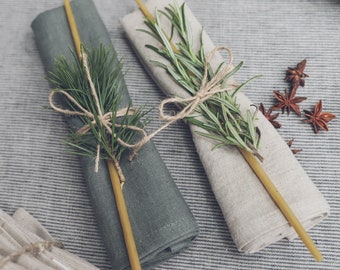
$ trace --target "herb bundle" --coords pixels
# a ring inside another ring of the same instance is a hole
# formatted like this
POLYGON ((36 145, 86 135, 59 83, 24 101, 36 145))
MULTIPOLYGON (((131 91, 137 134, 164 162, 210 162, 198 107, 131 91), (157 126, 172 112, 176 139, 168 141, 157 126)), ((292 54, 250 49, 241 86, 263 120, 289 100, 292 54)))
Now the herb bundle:
POLYGON ((133 147, 132 143, 137 133, 142 133, 144 124, 141 119, 146 113, 143 108, 135 109, 129 107, 125 109, 119 109, 119 105, 121 98, 123 83, 123 75, 121 69, 121 64, 118 60, 116 54, 113 54, 102 45, 98 48, 90 51, 83 46, 83 55, 87 55, 87 59, 88 71, 83 62, 85 60, 79 61, 76 54, 72 51, 73 61, 69 62, 63 57, 58 58, 55 64, 56 68, 55 71, 50 73, 48 78, 51 84, 56 88, 51 94, 58 93, 65 96, 65 105, 69 108, 65 113, 79 116, 84 125, 80 130, 71 133, 68 145, 72 147, 71 153, 86 156, 97 156, 104 159, 110 159, 119 161, 122 154, 127 148, 133 147), (91 87, 92 82, 97 98, 95 97, 91 87), (90 80, 87 72, 90 71, 90 80))
POLYGON ((190 107, 190 101, 195 101, 195 107, 184 118, 190 123, 200 127, 205 131, 196 132, 203 136, 214 140, 217 142, 214 149, 225 145, 234 145, 253 154, 262 160, 262 158, 258 151, 258 147, 260 142, 260 133, 255 124, 257 111, 252 112, 248 109, 245 116, 242 114, 236 99, 239 91, 251 81, 251 79, 235 87, 228 85, 228 81, 242 66, 242 62, 233 68, 231 67, 232 55, 229 49, 224 48, 220 48, 206 56, 206 52, 204 51, 202 39, 198 52, 193 51, 193 41, 190 26, 186 18, 183 5, 179 7, 175 1, 174 4, 167 7, 165 11, 157 11, 154 19, 149 18, 146 22, 150 30, 140 30, 149 34, 157 40, 162 46, 158 47, 151 45, 146 46, 168 60, 168 65, 157 61, 155 63, 165 69, 172 78, 191 96, 201 100, 187 98, 179 99, 172 99, 171 102, 178 103, 186 109, 190 107), (226 50, 229 52, 230 62, 228 66, 221 62, 217 70, 213 70, 209 63, 213 55, 218 50, 226 50), (171 34, 169 38, 163 31, 160 15, 164 16, 172 23, 171 34), (175 46, 171 40, 174 36, 179 37, 179 42, 175 46))

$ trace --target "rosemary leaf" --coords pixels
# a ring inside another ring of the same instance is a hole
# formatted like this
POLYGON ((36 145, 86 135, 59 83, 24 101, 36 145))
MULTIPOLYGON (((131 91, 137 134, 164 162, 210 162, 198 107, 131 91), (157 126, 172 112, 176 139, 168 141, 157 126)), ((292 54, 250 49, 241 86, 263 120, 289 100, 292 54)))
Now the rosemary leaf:
MULTIPOLYGON (((203 43, 203 29, 201 33, 199 48, 196 53, 194 50, 193 38, 191 28, 185 14, 185 4, 179 6, 175 0, 173 5, 170 5, 161 11, 156 10, 156 20, 150 20, 146 19, 146 24, 150 30, 142 30, 156 39, 160 46, 150 45, 145 45, 150 49, 157 53, 167 61, 167 63, 156 62, 160 67, 164 68, 173 80, 185 90, 185 91, 194 97, 201 88, 205 66, 208 65, 208 81, 212 79, 216 74, 225 68, 225 63, 221 63, 216 70, 213 70, 206 58, 203 43), (171 39, 168 38, 161 23, 160 15, 171 23, 171 39), (179 40, 174 48, 173 41, 175 37, 179 40)), ((237 93, 256 77, 254 77, 241 84, 233 90, 227 90, 224 92, 216 93, 208 99, 198 105, 194 111, 204 117, 204 120, 199 120, 192 115, 185 118, 189 123, 197 125, 208 132, 196 132, 202 136, 215 140, 217 143, 215 149, 226 144, 231 144, 258 155, 257 151, 260 140, 260 134, 257 129, 255 123, 257 110, 253 115, 249 110, 244 116, 241 112, 236 100, 237 93)), ((224 90, 227 86, 228 79, 239 71, 243 64, 241 61, 223 77, 220 81, 216 83, 219 88, 224 90)), ((184 102, 183 106, 188 105, 184 102)))

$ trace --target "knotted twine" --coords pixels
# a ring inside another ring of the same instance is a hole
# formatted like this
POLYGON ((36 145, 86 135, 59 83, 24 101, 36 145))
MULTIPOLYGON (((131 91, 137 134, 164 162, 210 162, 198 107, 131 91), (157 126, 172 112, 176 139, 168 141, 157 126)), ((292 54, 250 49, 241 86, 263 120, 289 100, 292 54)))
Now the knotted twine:
MULTIPOLYGON (((49 96, 49 102, 51 107, 56 111, 62 113, 66 115, 79 116, 83 116, 88 117, 91 121, 91 123, 83 126, 82 128, 78 129, 77 133, 83 135, 90 131, 92 126, 98 125, 96 121, 95 117, 93 113, 87 110, 82 106, 68 93, 64 90, 57 89, 52 91, 49 96), (58 107, 54 103, 53 98, 56 93, 64 95, 68 100, 70 102, 76 106, 80 111, 66 109, 58 107)), ((82 51, 81 57, 84 68, 85 68, 86 76, 90 86, 91 93, 94 99, 98 114, 97 118, 101 126, 105 128, 108 133, 116 137, 118 143, 123 146, 129 148, 134 148, 139 144, 130 144, 125 142, 115 134, 112 134, 112 112, 103 113, 100 104, 96 89, 92 80, 88 63, 88 57, 86 53, 82 51)), ((132 115, 136 112, 134 108, 124 108, 116 112, 116 117, 121 117, 127 115, 132 115)), ((128 125, 123 125, 115 123, 115 127, 124 127, 141 133, 145 138, 147 135, 143 129, 136 126, 128 125)), ((125 178, 120 167, 117 159, 113 158, 114 163, 121 182, 125 182, 125 178)), ((98 172, 99 168, 100 152, 100 142, 98 141, 96 154, 95 165, 95 172, 98 172)))
MULTIPOLYGON (((188 98, 176 97, 171 97, 163 100, 160 104, 158 108, 161 120, 166 121, 166 123, 148 136, 145 130, 136 126, 115 124, 116 127, 125 127, 140 133, 144 136, 140 141, 134 144, 128 144, 118 137, 117 142, 121 145, 134 150, 130 157, 131 161, 143 145, 144 145, 160 132, 176 121, 186 118, 192 114, 200 104, 211 98, 214 94, 225 92, 229 90, 229 88, 222 88, 221 85, 225 77, 233 68, 232 64, 233 60, 233 55, 231 50, 226 47, 216 47, 207 55, 204 67, 204 73, 200 87, 196 94, 188 98), (208 81, 208 70, 210 65, 210 61, 217 52, 222 50, 227 51, 229 58, 229 62, 208 81), (170 104, 176 104, 185 105, 176 115, 167 115, 164 111, 164 107, 170 104)), ((94 114, 81 106, 67 91, 57 89, 50 92, 49 99, 50 105, 54 110, 67 115, 85 116, 92 120, 91 124, 85 125, 76 132, 83 135, 91 130, 91 125, 97 125, 94 114), (56 93, 62 94, 72 103, 81 111, 74 111, 58 107, 54 103, 53 98, 56 93)), ((91 92, 94 98, 98 113, 98 119, 101 126, 103 126, 112 136, 112 112, 103 113, 100 106, 98 95, 92 80, 88 64, 86 52, 82 52, 81 58, 86 72, 87 79, 90 85, 91 92)), ((135 109, 131 108, 124 108, 116 112, 116 117, 120 117, 126 115, 132 115, 135 113, 135 109)), ((100 156, 100 145, 98 141, 97 148, 97 153, 95 163, 95 171, 98 173, 100 156)), ((125 179, 117 160, 113 159, 122 183, 125 179)))
POLYGON ((64 246, 61 242, 57 241, 41 241, 43 242, 38 242, 29 244, 23 247, 17 251, 15 251, 0 260, 0 269, 4 267, 8 262, 14 262, 22 255, 23 255, 27 253, 34 255, 32 256, 37 256, 46 250, 50 250, 53 246, 60 248, 64 248, 64 246))
POLYGON ((196 94, 192 96, 187 98, 177 97, 172 97, 165 99, 160 103, 159 108, 160 119, 166 121, 166 123, 158 129, 149 135, 142 138, 140 142, 135 145, 134 150, 132 157, 136 155, 140 148, 160 132, 176 121, 181 120, 191 115, 196 109, 200 104, 211 98, 214 94, 225 92, 231 89, 227 88, 222 88, 221 84, 228 73, 233 70, 232 61, 233 63, 233 55, 231 50, 227 47, 219 46, 221 47, 216 47, 207 55, 204 66, 204 72, 200 87, 196 94), (214 55, 219 51, 223 51, 227 51, 229 58, 229 62, 218 72, 208 81, 208 71, 210 64, 210 62, 214 55), (164 111, 164 107, 170 104, 176 104, 185 105, 177 114, 173 115, 167 115, 164 111))

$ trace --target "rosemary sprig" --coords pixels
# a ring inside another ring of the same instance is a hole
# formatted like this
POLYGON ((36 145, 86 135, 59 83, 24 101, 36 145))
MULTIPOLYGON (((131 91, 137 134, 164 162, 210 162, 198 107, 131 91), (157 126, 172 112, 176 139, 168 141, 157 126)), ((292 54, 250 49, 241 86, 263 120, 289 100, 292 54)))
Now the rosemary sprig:
MULTIPOLYGON (((88 64, 91 76, 98 98, 101 110, 104 114, 111 112, 110 120, 111 132, 109 132, 102 126, 97 106, 95 101, 91 92, 90 86, 83 63, 79 61, 76 53, 71 50, 72 58, 69 62, 65 57, 60 57, 56 59, 55 66, 55 70, 49 74, 48 79, 51 84, 58 90, 67 92, 75 101, 88 111, 92 113, 94 119, 84 116, 79 116, 84 125, 89 125, 89 132, 82 133, 71 131, 67 144, 71 147, 70 153, 85 156, 97 156, 97 145, 100 144, 100 158, 118 160, 127 147, 119 141, 122 141, 127 144, 131 144, 135 138, 138 132, 130 128, 132 126, 142 128, 146 123, 140 119, 147 113, 142 106, 135 110, 133 114, 129 113, 132 105, 129 105, 124 115, 117 117, 116 114, 120 107, 120 102, 122 97, 123 83, 123 76, 120 62, 116 55, 102 45, 97 48, 92 49, 91 51, 84 47, 82 48, 88 57, 88 64)), ((81 112, 74 102, 65 98, 64 106, 75 112, 81 112)))
MULTIPOLYGON (((207 77, 207 81, 211 80, 223 67, 226 64, 222 63, 214 71, 207 61, 206 55, 203 47, 202 34, 199 49, 196 53, 193 48, 193 39, 190 25, 185 16, 185 8, 184 4, 180 6, 174 0, 174 4, 165 8, 165 11, 156 10, 155 19, 146 18, 146 24, 150 30, 140 30, 150 35, 158 41, 161 46, 146 45, 146 47, 152 50, 167 60, 169 64, 165 64, 155 60, 154 63, 165 69, 170 76, 192 96, 195 96, 200 89, 204 75, 205 65, 209 64, 207 77), (161 22, 161 15, 171 22, 172 29, 169 37, 165 34, 161 22), (179 40, 174 48, 173 39, 175 35, 179 40)), ((236 87, 234 90, 229 90, 214 94, 207 100, 199 104, 196 108, 197 114, 186 117, 187 121, 205 130, 196 132, 203 136, 214 140, 217 142, 214 149, 225 145, 233 145, 252 153, 262 160, 262 158, 258 152, 258 148, 260 140, 260 133, 255 124, 257 111, 252 112, 249 110, 243 115, 237 102, 237 93, 253 79, 253 78, 236 87), (201 115, 204 119, 197 117, 197 115, 201 115)), ((218 82, 221 89, 226 88, 227 80, 243 66, 242 61, 229 72, 218 82)))
MULTIPOLYGON (((239 146, 240 152, 250 167, 254 172, 282 213, 290 224, 294 229, 308 249, 317 261, 320 261, 324 258, 308 234, 287 203, 273 183, 256 158, 251 152, 239 146)), ((167 41, 162 35, 163 33, 160 25, 159 14, 157 10, 156 20, 151 13, 147 9, 141 0, 136 0, 137 3, 147 20, 147 24, 151 26, 151 31, 145 31, 152 36, 161 36, 158 40, 162 43, 167 41)), ((172 22, 174 30, 175 25, 186 26, 184 27, 177 27, 178 31, 185 33, 185 30, 188 26, 184 14, 184 5, 179 8, 175 2, 174 6, 170 6, 167 10, 168 14, 164 15, 172 22)), ((247 123, 243 123, 244 119, 241 121, 234 121, 231 123, 240 124, 234 126, 241 131, 242 127, 241 123, 245 124, 245 129, 249 131, 249 134, 245 135, 241 133, 241 136, 255 138, 257 143, 254 145, 258 145, 260 135, 254 125, 255 113, 253 115, 249 110, 246 114, 247 123)), ((206 125, 205 128, 208 133, 215 135, 218 130, 225 125, 226 129, 231 125, 226 124, 228 119, 234 114, 228 114, 223 107, 211 105, 209 102, 207 107, 212 109, 212 116, 219 108, 221 113, 217 116, 223 115, 225 122, 216 122, 217 128, 213 125, 206 125)), ((238 110, 238 104, 237 106, 235 96, 239 89, 237 89, 230 95, 226 95, 229 93, 215 93, 223 101, 225 97, 228 102, 221 102, 225 107, 230 109, 228 105, 232 103, 238 110)), ((169 42, 174 51, 171 54, 172 57, 173 53, 188 55, 184 53, 191 50, 183 50, 183 46, 181 46, 181 41, 178 45, 180 49, 178 50, 171 40, 169 38, 169 42)), ((158 49, 154 47, 149 47, 170 61, 170 66, 176 66, 176 62, 172 63, 167 56, 168 54, 166 50, 158 49)), ((205 59, 201 40, 201 46, 198 53, 201 59, 205 59)), ((190 70, 186 72, 192 75, 197 73, 190 70)), ((222 134, 221 145, 225 144, 222 134)), ((190 33, 184 39, 190 40, 190 33)), ((252 149, 254 154, 256 155, 257 151, 252 149)), ((167 65, 162 66, 167 70, 167 65)), ((235 117, 240 117, 237 112, 235 117)), ((192 56, 189 52, 189 60, 192 56)), ((167 49, 170 47, 162 45, 167 49)), ((246 145, 250 142, 246 140, 246 145)), ((210 102, 214 99, 210 98, 210 102)), ((199 106, 198 110, 202 110, 199 106)), ((217 70, 223 66, 221 65, 217 70)), ((217 105, 221 104, 219 101, 217 105)), ((204 104, 207 105, 208 101, 204 104)), ((234 113, 233 109, 230 110, 234 113)), ((206 124, 204 121, 202 124, 206 124)), ((219 118, 214 116, 214 118, 219 118)))

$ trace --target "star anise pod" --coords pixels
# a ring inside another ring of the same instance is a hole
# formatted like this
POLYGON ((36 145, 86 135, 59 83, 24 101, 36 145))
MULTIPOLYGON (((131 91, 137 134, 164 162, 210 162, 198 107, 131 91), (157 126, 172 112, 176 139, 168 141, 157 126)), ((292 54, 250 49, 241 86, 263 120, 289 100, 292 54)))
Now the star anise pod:
POLYGON ((299 109, 298 103, 299 103, 307 99, 306 97, 295 97, 296 89, 295 87, 289 94, 285 88, 285 92, 284 96, 280 91, 273 91, 275 97, 278 101, 272 108, 272 110, 276 110, 281 109, 283 114, 286 109, 288 116, 291 110, 291 109, 297 113, 300 117, 301 113, 300 108, 299 109))
POLYGON ((292 87, 292 88, 296 88, 300 86, 304 86, 305 84, 305 77, 309 77, 304 71, 306 64, 306 59, 304 59, 304 60, 297 64, 296 68, 294 68, 288 67, 288 70, 286 72, 286 76, 285 80, 291 83, 292 87))
POLYGON ((313 126, 315 134, 316 132, 317 134, 320 128, 324 130, 328 131, 328 122, 337 117, 333 114, 328 112, 322 112, 322 100, 319 100, 319 101, 315 106, 313 111, 304 110, 305 115, 308 119, 302 120, 305 122, 311 123, 313 126))
POLYGON ((279 116, 279 113, 272 114, 272 108, 270 108, 267 112, 266 110, 263 104, 264 103, 260 103, 259 109, 268 121, 276 128, 280 128, 281 126, 281 125, 278 121, 274 120, 279 116))

